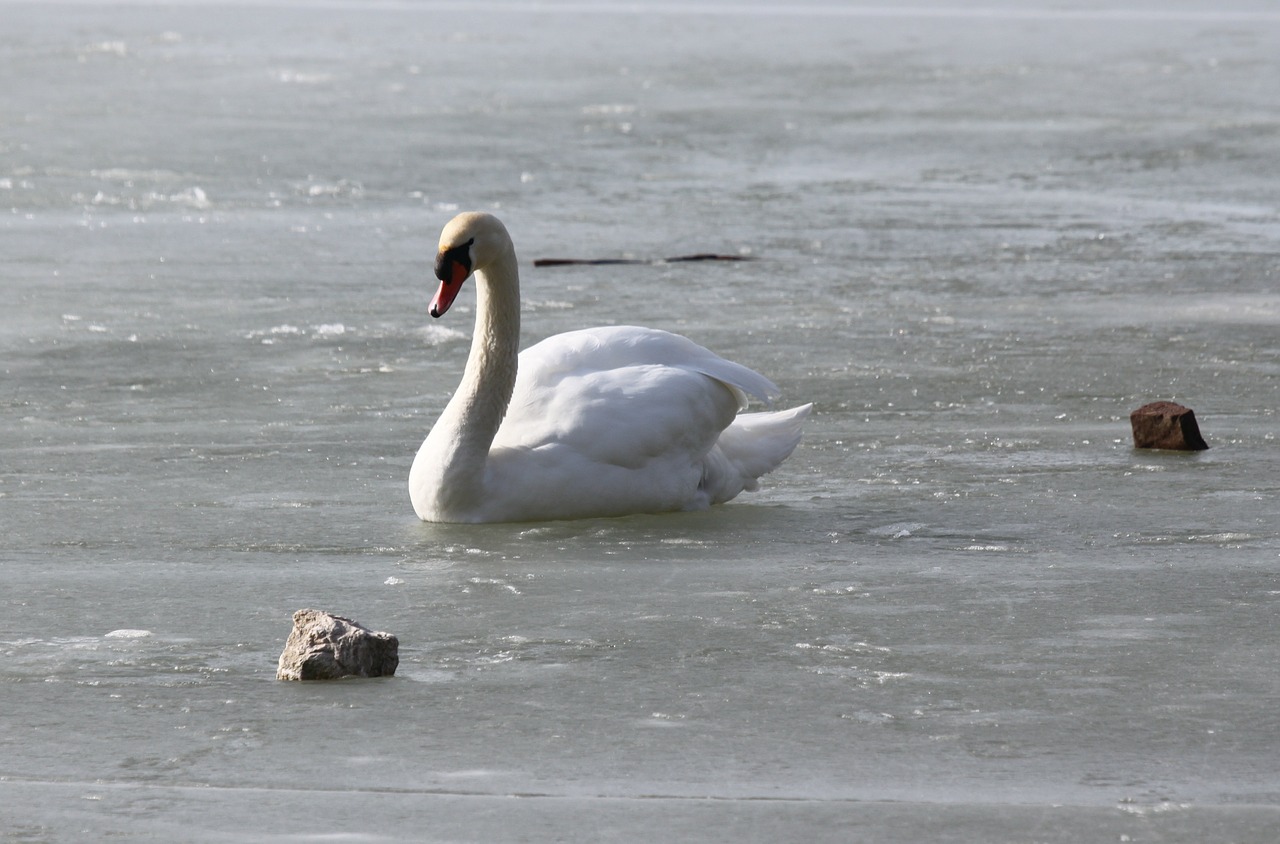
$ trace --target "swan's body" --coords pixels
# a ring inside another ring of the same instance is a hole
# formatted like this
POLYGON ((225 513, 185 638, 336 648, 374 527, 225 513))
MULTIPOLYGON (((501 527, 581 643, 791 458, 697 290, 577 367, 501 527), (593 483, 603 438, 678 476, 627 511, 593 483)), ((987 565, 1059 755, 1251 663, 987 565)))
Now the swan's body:
POLYGON ((519 282, 514 248, 504 226, 489 214, 459 214, 443 231, 435 270, 442 284, 430 308, 434 317, 442 315, 473 271, 477 282, 477 326, 461 384, 417 453, 408 479, 411 499, 420 519, 443 522, 485 522, 563 519, 701 509, 757 488, 757 478, 777 467, 795 448, 810 404, 783 412, 739 414, 748 394, 769 401, 779 391, 766 377, 723 359, 683 337, 663 331, 627 326, 586 329, 553 336, 519 353, 519 282))

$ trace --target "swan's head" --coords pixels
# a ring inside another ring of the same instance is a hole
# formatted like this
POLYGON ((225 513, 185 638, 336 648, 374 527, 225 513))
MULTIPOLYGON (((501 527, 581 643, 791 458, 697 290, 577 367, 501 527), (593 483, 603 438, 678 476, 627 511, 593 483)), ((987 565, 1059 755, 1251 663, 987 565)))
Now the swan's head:
POLYGON ((473 273, 484 269, 497 258, 509 255, 513 249, 511 239, 504 225, 495 216, 481 212, 465 212, 454 217, 442 230, 435 262, 435 274, 441 284, 430 306, 431 316, 438 318, 448 310, 464 283, 473 273))

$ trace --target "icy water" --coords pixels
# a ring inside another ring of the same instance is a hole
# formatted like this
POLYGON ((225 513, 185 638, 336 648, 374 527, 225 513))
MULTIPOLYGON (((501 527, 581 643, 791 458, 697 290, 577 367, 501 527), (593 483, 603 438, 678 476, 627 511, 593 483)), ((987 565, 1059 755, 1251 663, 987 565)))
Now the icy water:
POLYGON ((0 711, 0 839, 20 841, 641 841, 1272 842, 1280 838, 1280 349, 1280 10, 1264 1, 865 5, 302 2, 272 4, 0 3, 0 711), (471 327, 471 292, 439 323, 426 316, 437 231, 458 208, 493 209, 507 221, 523 260, 526 342, 569 328, 626 321, 679 331, 774 378, 790 403, 816 402, 804 444, 759 492, 707 513, 460 528, 418 523, 405 490, 412 455, 459 378, 471 327), (394 679, 298 685, 273 679, 293 610, 327 608, 400 636, 401 667, 394 679), (1156 398, 1193 406, 1212 449, 1195 454, 1133 451, 1127 413, 1156 398), (698 252, 751 255, 754 262, 534 269, 535 257, 660 258, 698 252))

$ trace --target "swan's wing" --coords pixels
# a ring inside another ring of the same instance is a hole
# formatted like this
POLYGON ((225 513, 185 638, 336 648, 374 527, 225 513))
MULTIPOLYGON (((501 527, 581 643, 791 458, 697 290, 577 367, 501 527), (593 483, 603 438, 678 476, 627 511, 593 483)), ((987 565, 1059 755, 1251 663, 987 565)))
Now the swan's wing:
POLYGON ((766 378, 745 367, 725 360, 684 337, 656 330, 625 326, 574 331, 549 338, 521 353, 515 392, 493 447, 522 449, 569 448, 588 459, 605 464, 638 468, 659 457, 665 460, 684 454, 690 462, 701 458, 731 421, 749 393, 767 401, 778 393, 777 387, 766 378))
POLYGON ((603 371, 637 365, 654 365, 676 367, 710 376, 739 393, 752 396, 770 404, 780 393, 778 387, 766 377, 746 367, 723 358, 683 336, 660 330, 630 326, 612 326, 586 329, 555 335, 525 350, 520 356, 519 372, 527 376, 556 378, 561 373, 596 369, 603 371))
POLYGON ((725 359, 682 336, 659 330, 624 326, 593 330, 606 337, 609 347, 617 351, 618 355, 698 372, 716 379, 730 388, 738 397, 740 407, 746 408, 748 395, 770 404, 780 393, 779 388, 766 377, 744 366, 725 359))

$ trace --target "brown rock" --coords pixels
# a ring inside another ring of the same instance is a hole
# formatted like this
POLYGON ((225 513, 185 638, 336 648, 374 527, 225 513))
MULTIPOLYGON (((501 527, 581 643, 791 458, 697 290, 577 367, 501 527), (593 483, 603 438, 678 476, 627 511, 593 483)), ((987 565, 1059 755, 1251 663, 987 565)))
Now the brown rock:
POLYGON ((300 609, 293 616, 294 626, 279 660, 277 675, 278 680, 324 680, 351 676, 368 677, 393 676, 398 665, 398 638, 392 634, 373 631, 350 619, 313 609, 300 609))
POLYGON ((1142 448, 1182 450, 1202 450, 1210 448, 1201 435, 1193 411, 1189 408, 1170 401, 1157 401, 1143 406, 1133 411, 1130 416, 1135 448, 1142 448))

